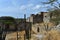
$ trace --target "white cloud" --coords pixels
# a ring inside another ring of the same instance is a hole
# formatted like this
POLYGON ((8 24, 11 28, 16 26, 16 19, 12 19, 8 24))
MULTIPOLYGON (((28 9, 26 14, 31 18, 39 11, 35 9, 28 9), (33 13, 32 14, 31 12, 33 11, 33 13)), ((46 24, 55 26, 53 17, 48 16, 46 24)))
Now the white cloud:
POLYGON ((20 12, 26 11, 24 12, 31 11, 35 11, 39 9, 40 9, 41 5, 36 5, 32 4, 29 4, 25 5, 21 5, 20 8, 20 12))
POLYGON ((32 9, 34 10, 39 9, 40 9, 41 5, 35 5, 32 9))
POLYGON ((33 13, 37 12, 36 13, 41 10, 38 10, 42 8, 49 6, 47 5, 39 5, 35 4, 37 5, 33 4, 28 4, 26 5, 21 5, 20 8, 20 12, 23 12, 24 10, 24 13, 29 11, 30 12, 35 12, 33 13))
POLYGON ((33 7, 35 5, 33 4, 28 4, 27 7, 33 7))
POLYGON ((25 10, 27 7, 25 5, 21 5, 20 8, 20 10, 25 10))
POLYGON ((35 10, 39 10, 37 9, 48 7, 50 5, 36 5, 31 9, 35 10))
POLYGON ((20 10, 25 10, 29 8, 32 8, 33 6, 33 4, 28 4, 26 5, 22 5, 20 6, 20 10))

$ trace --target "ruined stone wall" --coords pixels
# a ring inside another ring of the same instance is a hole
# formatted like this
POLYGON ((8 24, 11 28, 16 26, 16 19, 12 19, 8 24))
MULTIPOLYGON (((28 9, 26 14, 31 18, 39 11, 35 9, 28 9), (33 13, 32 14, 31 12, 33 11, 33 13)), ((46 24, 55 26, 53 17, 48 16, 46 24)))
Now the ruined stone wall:
POLYGON ((50 21, 50 13, 48 12, 44 12, 43 15, 43 19, 44 23, 49 23, 50 21))
POLYGON ((26 20, 28 21, 34 23, 32 24, 39 23, 43 22, 43 13, 39 13, 41 14, 38 14, 34 15, 36 14, 31 14, 31 16, 26 20))

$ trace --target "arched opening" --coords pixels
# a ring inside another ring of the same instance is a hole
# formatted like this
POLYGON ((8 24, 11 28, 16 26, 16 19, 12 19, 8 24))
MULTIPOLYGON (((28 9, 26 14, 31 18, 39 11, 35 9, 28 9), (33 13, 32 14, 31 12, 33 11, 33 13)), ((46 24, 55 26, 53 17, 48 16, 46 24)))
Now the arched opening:
POLYGON ((39 32, 39 26, 37 29, 37 32, 39 32))

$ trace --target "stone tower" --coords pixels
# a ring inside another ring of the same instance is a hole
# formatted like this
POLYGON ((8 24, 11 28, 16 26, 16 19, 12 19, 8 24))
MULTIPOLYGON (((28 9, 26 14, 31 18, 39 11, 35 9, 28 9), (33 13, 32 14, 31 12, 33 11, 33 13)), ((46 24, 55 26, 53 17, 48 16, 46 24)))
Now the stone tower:
POLYGON ((50 19, 50 13, 48 12, 43 12, 43 22, 45 23, 49 23, 50 19))
POLYGON ((33 23, 33 15, 35 14, 33 14, 29 17, 28 17, 26 21, 29 22, 33 23))

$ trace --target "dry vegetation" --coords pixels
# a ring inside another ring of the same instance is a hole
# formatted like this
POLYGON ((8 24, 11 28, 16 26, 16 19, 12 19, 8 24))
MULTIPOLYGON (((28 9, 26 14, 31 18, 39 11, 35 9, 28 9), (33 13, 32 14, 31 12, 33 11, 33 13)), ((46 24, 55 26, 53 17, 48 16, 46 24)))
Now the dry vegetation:
POLYGON ((60 40, 60 36, 59 32, 55 30, 51 30, 48 34, 49 34, 48 39, 50 36, 50 40, 60 40))
MULTIPOLYGON (((17 40, 17 32, 12 33, 8 34, 7 35, 5 40, 17 40)), ((20 31, 22 32, 18 32, 18 40, 24 40, 24 37, 25 31, 20 31)))

